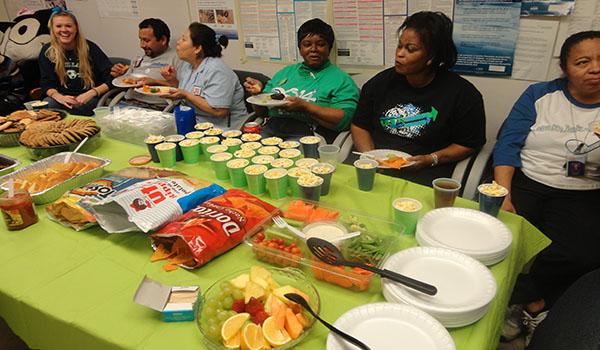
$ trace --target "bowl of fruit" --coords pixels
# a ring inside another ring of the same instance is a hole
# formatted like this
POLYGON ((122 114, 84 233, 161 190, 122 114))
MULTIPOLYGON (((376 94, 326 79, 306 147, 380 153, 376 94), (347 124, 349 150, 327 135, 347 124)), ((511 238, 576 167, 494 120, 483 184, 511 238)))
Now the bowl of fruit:
POLYGON ((266 268, 259 266, 252 266, 251 268, 236 272, 222 278, 206 290, 197 304, 196 321, 205 343, 209 349, 245 349, 256 350, 273 348, 279 350, 290 349, 302 341, 310 331, 315 321, 313 317, 298 304, 287 299, 284 295, 288 293, 296 293, 306 299, 313 310, 318 313, 320 309, 320 299, 317 291, 302 271, 294 268, 266 268))

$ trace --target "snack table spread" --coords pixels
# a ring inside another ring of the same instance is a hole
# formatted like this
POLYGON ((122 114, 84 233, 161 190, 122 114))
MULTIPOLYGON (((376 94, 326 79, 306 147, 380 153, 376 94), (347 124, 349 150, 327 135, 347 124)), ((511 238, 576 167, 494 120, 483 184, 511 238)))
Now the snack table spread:
MULTIPOLYGON (((0 317, 32 348, 55 349, 166 349, 175 346, 184 349, 205 349, 196 322, 164 323, 158 314, 133 302, 133 296, 144 274, 167 285, 199 285, 202 293, 223 276, 254 265, 268 266, 256 259, 250 246, 242 244, 198 269, 191 271, 180 269, 168 273, 162 270, 162 264, 150 262, 150 238, 142 233, 109 234, 96 227, 79 232, 49 220, 41 206, 36 206, 40 219, 38 223, 20 231, 9 232, 3 227, 0 231, 0 317)), ((481 320, 469 326, 449 330, 457 349, 496 349, 506 307, 517 275, 531 258, 549 244, 549 240, 523 218, 502 211, 498 217, 513 233, 513 245, 507 258, 490 268, 498 284, 498 292, 487 313, 481 320)), ((358 191, 353 166, 339 165, 332 181, 329 195, 322 197, 320 202, 333 206, 337 205, 368 215, 382 216, 382 203, 387 203, 387 219, 391 220, 393 214, 392 201, 398 197, 411 197, 421 201, 423 214, 434 208, 432 189, 395 178, 379 175, 371 192, 358 191)), ((360 305, 384 301, 381 292, 355 292, 311 278, 322 301, 321 316, 332 323, 345 312, 360 305)), ((112 163, 106 170, 115 171, 128 166, 129 157, 146 152, 143 147, 104 138, 103 145, 92 154, 111 159, 112 163)), ((229 181, 216 179, 209 162, 203 161, 198 164, 177 163, 176 169, 198 178, 213 182, 228 188, 232 187, 229 181)), ((318 323, 297 349, 324 349, 329 331, 318 323)), ((30 164, 26 150, 20 147, 0 148, 0 153, 19 159, 25 165, 30 164)), ((417 245, 414 237, 404 236, 399 240, 402 248, 417 245)), ((477 203, 458 198, 455 206, 477 209, 477 203)), ((272 200, 267 193, 259 198, 278 206, 286 199, 272 200)))

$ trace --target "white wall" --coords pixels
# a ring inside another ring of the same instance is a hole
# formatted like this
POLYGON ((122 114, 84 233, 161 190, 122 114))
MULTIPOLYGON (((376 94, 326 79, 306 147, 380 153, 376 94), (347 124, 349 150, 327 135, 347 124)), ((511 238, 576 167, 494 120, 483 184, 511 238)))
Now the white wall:
MULTIPOLYGON (((94 1, 68 1, 68 5, 77 15, 84 33, 87 37, 98 44, 109 56, 132 57, 142 54, 137 37, 137 26, 140 20, 112 18, 100 18, 94 1)), ((491 78, 464 76, 479 89, 484 98, 487 120, 487 132, 488 140, 495 140, 496 132, 514 103, 527 86, 533 82, 507 79, 503 78, 491 78)), ((162 0, 140 0, 141 13, 140 18, 155 17, 161 18, 169 25, 172 35, 171 42, 173 46, 192 20, 196 20, 191 9, 194 4, 194 0, 171 0, 166 2, 162 0)), ((230 41, 230 45, 224 52, 224 60, 233 69, 256 71, 271 76, 284 66, 279 64, 253 61, 242 62, 240 58, 240 41, 230 41)), ((352 76, 360 87, 379 70, 374 70, 352 76)))

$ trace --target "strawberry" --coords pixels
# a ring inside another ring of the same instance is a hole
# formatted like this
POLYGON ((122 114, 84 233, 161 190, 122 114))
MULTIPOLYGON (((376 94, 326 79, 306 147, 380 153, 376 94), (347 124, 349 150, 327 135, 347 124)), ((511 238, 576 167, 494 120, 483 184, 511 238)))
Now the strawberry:
POLYGON ((250 315, 254 315, 260 311, 264 311, 264 307, 262 303, 257 299, 253 297, 251 297, 249 301, 246 305, 245 308, 245 312, 251 313, 250 314, 250 315))
POLYGON ((232 310, 236 312, 237 313, 242 313, 246 311, 246 305, 243 299, 238 299, 240 300, 235 300, 233 304, 232 305, 232 310))
POLYGON ((253 323, 260 325, 262 325, 265 320, 269 317, 269 314, 263 310, 261 310, 254 314, 251 319, 253 323))

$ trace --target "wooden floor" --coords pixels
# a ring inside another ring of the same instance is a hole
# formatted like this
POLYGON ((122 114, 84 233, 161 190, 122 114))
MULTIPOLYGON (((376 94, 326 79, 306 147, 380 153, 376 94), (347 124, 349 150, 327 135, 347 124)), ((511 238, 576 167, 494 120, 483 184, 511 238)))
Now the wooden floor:
POLYGON ((31 350, 18 336, 13 333, 4 320, 0 317, 0 349, 3 350, 31 350))

